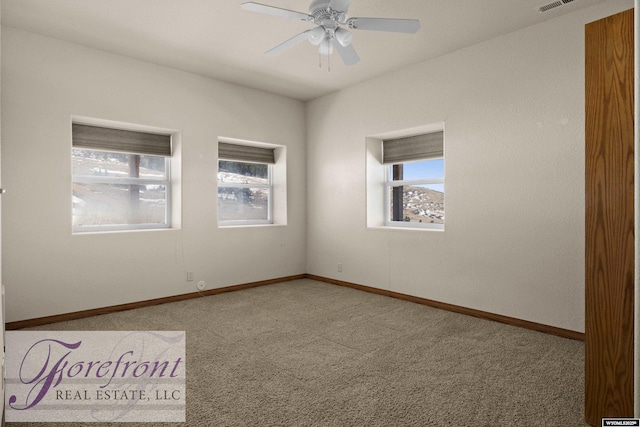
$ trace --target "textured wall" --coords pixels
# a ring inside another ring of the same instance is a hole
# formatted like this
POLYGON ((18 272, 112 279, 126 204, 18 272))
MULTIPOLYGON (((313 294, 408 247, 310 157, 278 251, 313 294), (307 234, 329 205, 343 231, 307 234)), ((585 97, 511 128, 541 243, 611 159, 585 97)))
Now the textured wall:
POLYGON ((584 331, 584 23, 634 6, 631 0, 607 2, 521 30, 385 76, 310 102, 307 109, 308 160, 308 273, 315 274, 578 331, 584 331), (444 232, 391 230, 366 227, 365 137, 432 124, 445 123, 446 224, 444 232), (343 273, 336 271, 338 262, 343 263, 343 273))
POLYGON ((3 201, 3 271, 7 304, 6 321, 13 321, 193 292, 197 281, 204 280, 212 288, 305 273, 305 232, 304 103, 288 99, 9 28, 3 28, 2 95, 2 137, 3 185, 10 189, 3 201), (71 115, 83 116, 178 130, 182 132, 182 230, 173 230, 77 235, 71 233, 71 115), (288 166, 288 226, 224 229, 217 229, 215 181, 218 136, 260 141, 287 146, 288 166), (195 282, 186 282, 186 271, 194 271, 195 282))

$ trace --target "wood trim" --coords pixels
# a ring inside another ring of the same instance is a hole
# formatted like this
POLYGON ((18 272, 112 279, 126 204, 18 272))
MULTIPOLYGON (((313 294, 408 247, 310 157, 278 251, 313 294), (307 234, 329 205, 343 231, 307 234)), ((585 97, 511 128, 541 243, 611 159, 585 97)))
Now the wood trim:
POLYGON ((598 426, 603 417, 631 417, 634 413, 634 159, 634 10, 631 9, 585 25, 585 325, 585 422, 598 426))
POLYGON ((585 341, 585 334, 580 332, 574 331, 501 315, 474 309, 441 302, 386 290, 318 276, 307 274, 307 278, 328 283, 395 298, 428 306, 456 313, 498 322, 514 326, 558 336, 565 338, 581 341, 585 341))
POLYGON ((5 330, 13 330, 44 325, 48 324, 80 319, 93 316, 158 305, 168 303, 225 293, 262 286, 278 283, 302 279, 307 276, 303 274, 236 285, 203 291, 160 298, 106 307, 86 310, 19 321, 5 323, 5 330))
POLYGON ((584 341, 584 333, 563 329, 528 321, 473 309, 386 290, 310 274, 301 274, 286 277, 230 286, 222 288, 155 299, 94 309, 13 322, 9 322, 5 326, 6 330, 13 330, 84 318, 99 315, 174 302, 246 289, 278 283, 302 279, 309 279, 386 296, 420 304, 457 313, 499 322, 566 338, 584 341))

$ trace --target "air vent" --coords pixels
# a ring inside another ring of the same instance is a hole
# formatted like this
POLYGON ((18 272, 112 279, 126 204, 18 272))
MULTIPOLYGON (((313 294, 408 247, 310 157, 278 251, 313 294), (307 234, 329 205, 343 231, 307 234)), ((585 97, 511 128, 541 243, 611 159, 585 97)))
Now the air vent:
POLYGON ((541 13, 543 13, 556 8, 564 5, 563 1, 558 0, 548 4, 542 6, 537 10, 541 13))
POLYGON ((539 13, 543 13, 548 11, 575 1, 576 0, 558 0, 542 6, 538 9, 539 13))
POLYGON ((561 6, 571 3, 576 0, 558 0, 542 6, 538 8, 539 13, 543 13, 561 6))

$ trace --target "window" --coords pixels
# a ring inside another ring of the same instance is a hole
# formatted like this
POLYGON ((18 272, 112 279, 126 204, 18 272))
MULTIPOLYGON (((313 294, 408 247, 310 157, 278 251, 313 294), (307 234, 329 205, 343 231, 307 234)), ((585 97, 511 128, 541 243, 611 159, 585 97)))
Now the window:
POLYGON ((273 224, 273 170, 275 162, 275 149, 262 147, 232 144, 220 142, 218 146, 219 153, 218 172, 218 219, 219 225, 236 225, 273 224))
POLYGON ((72 169, 73 190, 72 199, 72 220, 74 232, 166 228, 171 226, 170 216, 171 208, 171 136, 77 124, 73 124, 72 169))
POLYGON ((419 227, 443 229, 445 217, 444 188, 444 164, 443 131, 426 134, 383 141, 383 162, 385 166, 385 225, 392 226, 419 227))

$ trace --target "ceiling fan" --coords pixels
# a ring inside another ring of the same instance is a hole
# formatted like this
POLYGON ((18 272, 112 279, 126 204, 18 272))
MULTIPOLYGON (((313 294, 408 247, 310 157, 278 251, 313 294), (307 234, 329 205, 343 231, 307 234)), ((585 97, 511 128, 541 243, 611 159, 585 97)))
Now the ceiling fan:
POLYGON ((353 36, 347 28, 354 30, 366 30, 405 33, 416 33, 420 28, 420 21, 415 19, 408 19, 347 17, 350 0, 313 0, 309 9, 309 14, 252 2, 244 2, 241 7, 246 10, 306 22, 315 23, 316 27, 301 33, 267 51, 265 55, 274 56, 293 46, 307 39, 312 44, 318 46, 320 55, 330 55, 335 48, 345 65, 349 66, 357 63, 360 59, 352 45, 353 36))

